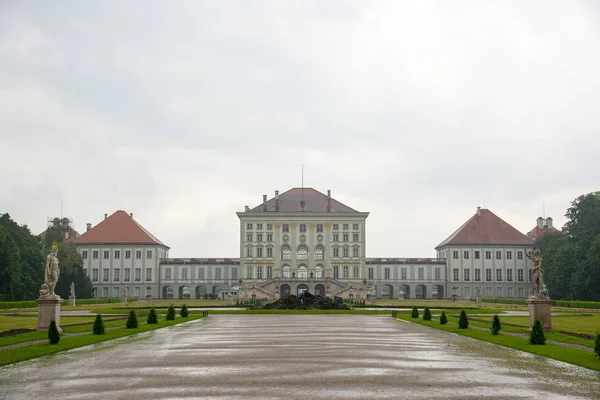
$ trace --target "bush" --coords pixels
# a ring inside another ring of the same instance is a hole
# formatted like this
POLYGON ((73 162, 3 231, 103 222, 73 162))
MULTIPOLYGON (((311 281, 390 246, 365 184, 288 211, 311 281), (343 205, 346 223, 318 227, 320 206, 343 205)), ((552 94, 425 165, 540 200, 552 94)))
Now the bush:
POLYGON ((596 337, 595 344, 594 352, 595 352, 598 357, 600 357, 600 333, 598 333, 596 337))
POLYGON ((447 318, 445 312, 446 311, 442 311, 442 313, 440 317, 440 324, 444 325, 445 324, 447 323, 447 318))
POLYGON ((494 315, 491 330, 492 335, 498 335, 501 329, 501 324, 498 315, 494 315))
POLYGON ((168 310, 166 318, 166 320, 174 320, 176 315, 174 307, 171 305, 168 310))
POLYGON ((531 329, 529 340, 530 344, 535 345, 544 345, 545 343, 545 336, 544 334, 542 322, 538 319, 539 320, 535 320, 532 330, 531 329))
POLYGON ((128 329, 135 329, 138 327, 138 323, 135 311, 131 310, 133 311, 130 311, 129 316, 127 321, 126 326, 128 329))
POLYGON ((101 314, 97 314, 93 327, 93 334, 96 335, 101 335, 105 334, 105 330, 102 319, 101 314))
POLYGON ((188 316, 188 310, 186 305, 184 304, 181 309, 180 312, 181 317, 183 318, 187 318, 188 316))
POLYGON ((49 327, 48 331, 48 335, 49 343, 52 344, 58 344, 60 340, 60 336, 55 320, 52 320, 49 327))
POLYGON ((414 305, 411 316, 413 318, 418 318, 419 316, 418 308, 415 306, 414 305))
POLYGON ((392 318, 396 318, 397 316, 397 310, 392 310, 391 313, 392 318))
POLYGON ((466 313, 463 308, 463 310, 461 310, 459 321, 459 328, 462 329, 467 329, 469 325, 468 318, 466 313))
POLYGON ((427 321, 431 321, 432 317, 429 307, 425 307, 423 315, 423 320, 427 321))
POLYGON ((147 319, 147 323, 150 324, 157 324, 158 322, 158 320, 156 312, 154 308, 152 308, 149 313, 147 319))

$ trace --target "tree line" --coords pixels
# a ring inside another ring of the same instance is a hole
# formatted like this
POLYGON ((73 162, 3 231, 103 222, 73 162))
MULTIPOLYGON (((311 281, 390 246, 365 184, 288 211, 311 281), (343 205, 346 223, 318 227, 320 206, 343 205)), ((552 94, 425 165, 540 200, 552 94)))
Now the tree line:
POLYGON ((65 299, 69 297, 71 281, 75 284, 77 298, 89 298, 93 296, 93 290, 92 283, 83 270, 83 260, 72 243, 64 241, 63 233, 60 228, 49 228, 44 240, 40 241, 39 237, 33 234, 26 225, 19 225, 7 214, 0 214, 0 301, 10 301, 31 300, 39 297, 39 289, 44 282, 45 260, 55 239, 58 243, 58 257, 60 261, 60 277, 54 292, 65 299))
POLYGON ((565 215, 568 219, 561 231, 546 233, 535 241, 534 246, 542 251, 544 277, 551 297, 555 299, 600 301, 600 192, 593 192, 580 196, 573 200, 565 215))

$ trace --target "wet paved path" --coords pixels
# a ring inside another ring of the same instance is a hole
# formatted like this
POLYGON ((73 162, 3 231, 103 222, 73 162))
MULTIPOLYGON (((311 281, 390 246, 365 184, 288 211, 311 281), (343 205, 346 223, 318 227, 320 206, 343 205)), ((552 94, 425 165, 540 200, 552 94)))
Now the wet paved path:
POLYGON ((50 399, 181 399, 185 398, 222 399, 299 399, 434 398, 493 398, 498 399, 537 398, 599 398, 600 378, 598 373, 565 364, 378 315, 213 315, 206 319, 149 333, 143 338, 118 340, 0 368, 0 398, 15 399, 45 398, 50 399))

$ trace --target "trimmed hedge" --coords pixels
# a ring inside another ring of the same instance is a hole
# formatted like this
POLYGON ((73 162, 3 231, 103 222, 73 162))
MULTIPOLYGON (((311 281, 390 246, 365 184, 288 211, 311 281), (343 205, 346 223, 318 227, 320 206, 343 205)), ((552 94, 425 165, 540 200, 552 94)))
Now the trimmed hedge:
MULTIPOLYGON (((600 302, 583 301, 569 300, 552 300, 552 306, 560 307, 575 308, 600 309, 600 302)), ((500 304, 506 304, 527 305, 527 300, 519 298, 481 298, 481 302, 500 304)), ((476 301, 476 299, 472 298, 471 301, 476 301)))
MULTIPOLYGON (((38 306, 36 300, 29 300, 31 301, 8 302, 0 302, 0 309, 25 308, 35 308, 38 306)), ((92 298, 88 299, 77 299, 75 303, 79 305, 92 304, 101 304, 116 303, 120 303, 122 299, 120 298, 92 298)), ((128 297, 127 300, 129 302, 133 302, 137 301, 137 298, 133 297, 128 297)), ((63 299, 62 306, 68 306, 68 299, 63 299)))

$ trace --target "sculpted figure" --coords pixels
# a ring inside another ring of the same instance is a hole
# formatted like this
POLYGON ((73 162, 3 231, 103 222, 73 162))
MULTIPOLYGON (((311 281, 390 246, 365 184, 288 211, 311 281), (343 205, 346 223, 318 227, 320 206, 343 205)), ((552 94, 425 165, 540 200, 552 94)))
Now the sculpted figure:
POLYGON ((531 291, 533 296, 538 297, 548 297, 548 292, 545 284, 544 283, 542 271, 542 257, 540 249, 536 249, 532 252, 530 252, 525 249, 525 253, 527 257, 533 261, 533 267, 531 273, 531 291))
POLYGON ((42 291, 48 293, 45 295, 50 296, 57 297, 55 293, 55 287, 60 275, 59 262, 57 256, 58 248, 53 248, 51 252, 48 254, 46 263, 45 274, 45 282, 42 286, 42 290, 40 290, 40 293, 43 297, 42 291))
POLYGON ((75 297, 75 287, 74 282, 71 282, 70 287, 70 297, 75 297))

